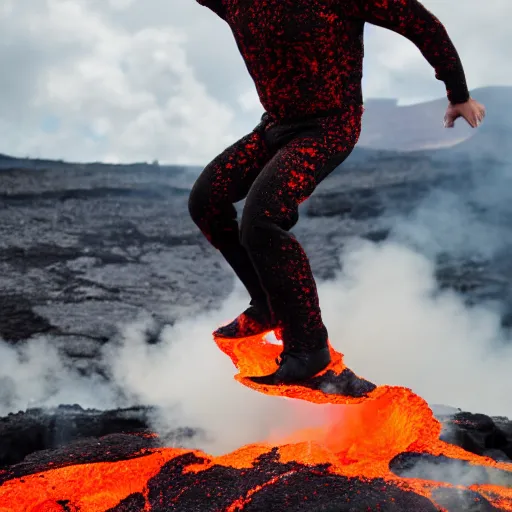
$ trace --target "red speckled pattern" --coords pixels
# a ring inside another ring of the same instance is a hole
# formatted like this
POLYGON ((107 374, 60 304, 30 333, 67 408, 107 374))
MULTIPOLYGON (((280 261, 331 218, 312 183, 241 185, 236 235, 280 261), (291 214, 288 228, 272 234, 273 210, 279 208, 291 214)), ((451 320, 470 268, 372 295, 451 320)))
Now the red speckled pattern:
POLYGON ((445 82, 449 99, 454 103, 465 102, 469 96, 463 69, 457 52, 441 22, 417 0, 196 0, 214 11, 229 24, 248 70, 254 82, 265 111, 278 120, 291 120, 339 109, 350 103, 362 104, 361 80, 362 76, 364 23, 368 22, 397 32, 414 43, 434 69, 436 78, 445 82))
POLYGON ((189 210, 194 221, 206 237, 224 256, 248 290, 255 303, 266 301, 276 321, 285 347, 299 349, 320 348, 327 343, 327 331, 322 320, 315 282, 306 253, 290 230, 298 221, 298 206, 313 193, 318 184, 346 159, 356 145, 361 129, 362 107, 353 105, 338 114, 292 123, 277 122, 264 113, 261 123, 250 133, 225 150, 205 168, 194 185, 189 200, 189 210), (240 228, 236 210, 232 204, 246 197, 240 228))
POLYGON ((436 77, 446 83, 449 99, 456 103, 466 101, 469 96, 460 59, 442 24, 416 0, 196 0, 212 10, 229 24, 249 72, 254 81, 265 112, 259 125, 250 133, 225 150, 205 168, 193 187, 189 201, 189 213, 204 235, 223 255, 249 292, 252 304, 261 309, 269 309, 278 325, 285 349, 305 350, 323 347, 327 342, 327 331, 322 320, 316 287, 308 259, 300 244, 289 230, 298 222, 298 206, 311 195, 318 184, 350 154, 359 137, 363 110, 361 89, 364 23, 369 22, 400 33, 415 44, 435 69, 436 77), (234 204, 247 197, 240 226, 234 204))

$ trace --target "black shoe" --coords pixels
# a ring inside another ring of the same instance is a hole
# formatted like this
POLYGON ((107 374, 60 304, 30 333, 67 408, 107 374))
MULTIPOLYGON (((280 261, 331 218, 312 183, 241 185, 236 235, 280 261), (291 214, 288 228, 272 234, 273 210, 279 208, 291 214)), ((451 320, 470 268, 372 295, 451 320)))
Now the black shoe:
POLYGON ((248 308, 230 323, 217 329, 213 334, 216 337, 234 339, 242 338, 266 333, 271 331, 278 326, 271 322, 269 313, 263 311, 255 306, 252 305, 248 308))
POLYGON ((276 360, 279 367, 274 373, 266 376, 249 377, 254 383, 270 385, 291 384, 303 382, 313 377, 327 367, 331 360, 329 348, 325 347, 314 351, 304 352, 283 351, 281 358, 276 360))

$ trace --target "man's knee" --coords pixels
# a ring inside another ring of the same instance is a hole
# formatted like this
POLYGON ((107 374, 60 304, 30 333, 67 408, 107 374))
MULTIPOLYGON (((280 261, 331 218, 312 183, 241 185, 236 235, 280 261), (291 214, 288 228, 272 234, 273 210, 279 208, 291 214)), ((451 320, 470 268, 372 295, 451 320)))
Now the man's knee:
POLYGON ((211 244, 218 249, 223 245, 227 244, 231 244, 238 239, 238 227, 236 221, 237 212, 234 206, 227 197, 219 197, 212 192, 212 188, 208 184, 198 180, 192 189, 188 201, 188 211, 193 221, 211 244))
POLYGON ((214 161, 206 166, 195 182, 191 190, 188 201, 188 210, 193 222, 202 229, 204 223, 214 214, 215 204, 220 202, 222 198, 214 197, 214 192, 215 170, 214 161))
POLYGON ((197 181, 192 189, 188 199, 188 209, 190 216, 196 225, 200 225, 204 217, 206 206, 208 202, 208 198, 202 189, 202 188, 197 181))

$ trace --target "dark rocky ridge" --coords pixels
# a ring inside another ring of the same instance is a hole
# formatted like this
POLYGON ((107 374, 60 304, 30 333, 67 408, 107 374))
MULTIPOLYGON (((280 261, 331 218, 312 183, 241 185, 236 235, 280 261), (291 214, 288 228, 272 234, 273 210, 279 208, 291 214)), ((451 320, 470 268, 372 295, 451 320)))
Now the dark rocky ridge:
MULTIPOLYGON (((32 460, 43 460, 49 456, 54 461, 59 458, 58 453, 66 454, 64 447, 79 441, 78 445, 92 439, 97 439, 114 434, 120 434, 140 436, 151 434, 149 427, 150 418, 154 410, 150 407, 141 406, 107 411, 101 411, 89 409, 85 410, 78 405, 63 406, 55 408, 30 409, 0 419, 0 469, 7 469, 6 475, 21 474, 22 468, 35 469, 30 465, 32 460), (31 453, 46 451, 46 453, 30 457, 31 453)), ((183 441, 202 434, 200 431, 192 429, 177 429, 166 434, 165 439, 167 443, 180 445, 183 441)), ((149 441, 143 446, 156 446, 160 443, 153 438, 148 437, 149 441)))
MULTIPOLYGON (((199 438, 206 434, 200 429, 182 428, 161 433, 159 438, 151 436, 150 422, 157 409, 149 406, 136 406, 124 409, 105 411, 85 409, 76 404, 51 408, 33 408, 24 412, 12 413, 0 420, 0 471, 6 471, 0 481, 38 470, 34 465, 51 459, 58 465, 58 453, 66 454, 65 447, 107 437, 113 434, 132 435, 149 439, 147 446, 190 446, 190 442, 194 437, 199 438)), ((491 457, 495 460, 508 462, 512 461, 512 421, 504 417, 492 417, 460 411, 449 414, 445 412, 436 412, 437 419, 443 424, 442 440, 478 455, 491 457)), ((414 470, 420 460, 423 470, 430 465, 441 464, 439 459, 419 454, 402 454, 391 461, 391 469, 399 474, 414 470)))

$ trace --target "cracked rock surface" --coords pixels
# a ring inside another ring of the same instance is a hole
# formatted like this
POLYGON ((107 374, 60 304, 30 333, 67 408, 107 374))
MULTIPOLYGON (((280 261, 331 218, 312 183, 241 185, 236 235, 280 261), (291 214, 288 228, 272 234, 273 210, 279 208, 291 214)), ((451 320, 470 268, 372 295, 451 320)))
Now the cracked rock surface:
MULTIPOLYGON (((84 165, 44 162, 30 167, 24 161, 6 160, 0 168, 0 303, 2 310, 0 321, 0 337, 13 344, 39 333, 69 340, 69 352, 76 355, 76 339, 89 340, 84 345, 84 356, 94 354, 93 343, 104 344, 115 335, 118 325, 141 315, 150 316, 164 323, 171 323, 183 312, 190 314, 215 306, 231 291, 234 276, 219 255, 204 239, 190 219, 187 208, 188 192, 200 169, 146 165, 122 166, 84 165)), ((470 256, 447 252, 438 254, 437 274, 440 285, 464 292, 468 301, 501 300, 504 304, 504 324, 508 323, 509 284, 512 271, 508 252, 512 211, 493 210, 493 202, 475 195, 475 178, 483 167, 491 183, 501 184, 507 168, 503 162, 486 157, 483 161, 468 160, 446 151, 399 153, 356 149, 348 160, 318 187, 312 197, 301 206, 301 219, 293 231, 308 252, 316 279, 331 278, 340 267, 339 253, 346 240, 355 236, 379 242, 385 240, 393 229, 393 219, 409 215, 435 190, 447 191, 458 198, 484 228, 501 229, 501 247, 489 256, 470 256)))

